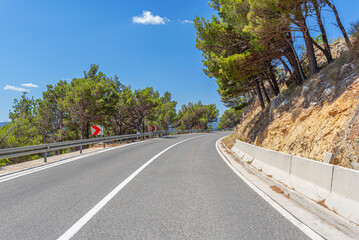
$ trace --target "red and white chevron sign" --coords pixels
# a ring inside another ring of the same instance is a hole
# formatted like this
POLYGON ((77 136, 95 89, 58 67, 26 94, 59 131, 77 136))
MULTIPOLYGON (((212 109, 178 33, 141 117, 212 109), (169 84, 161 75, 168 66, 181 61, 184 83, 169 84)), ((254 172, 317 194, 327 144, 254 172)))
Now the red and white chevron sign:
POLYGON ((100 134, 101 136, 102 134, 102 126, 98 125, 94 125, 96 126, 91 126, 91 128, 92 136, 96 136, 100 134))

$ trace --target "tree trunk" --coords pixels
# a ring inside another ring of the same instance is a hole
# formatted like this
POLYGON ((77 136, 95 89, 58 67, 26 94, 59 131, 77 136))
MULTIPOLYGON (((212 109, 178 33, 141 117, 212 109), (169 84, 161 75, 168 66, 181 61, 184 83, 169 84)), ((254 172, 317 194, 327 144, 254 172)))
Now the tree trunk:
POLYGON ((275 88, 269 77, 266 75, 266 79, 269 85, 271 90, 275 95, 276 97, 278 94, 276 92, 275 88))
POLYGON ((304 81, 303 78, 304 73, 302 73, 301 66, 300 64, 297 64, 298 62, 292 51, 289 51, 285 56, 288 60, 291 66, 292 66, 293 72, 293 76, 295 80, 297 85, 301 85, 303 82, 304 81))
POLYGON ((90 132, 89 127, 90 129, 90 124, 91 123, 87 122, 86 127, 86 139, 89 139, 90 137, 90 132))
POLYGON ((294 76, 295 74, 295 80, 296 78, 297 85, 301 85, 305 80, 306 78, 303 72, 301 64, 298 56, 293 45, 293 42, 292 37, 290 31, 286 37, 286 39, 289 45, 289 47, 287 50, 287 54, 285 55, 287 58, 292 67, 293 71, 294 76))
POLYGON ((318 0, 313 0, 313 5, 315 10, 318 23, 319 27, 321 31, 323 40, 324 46, 325 51, 323 51, 327 59, 328 63, 334 62, 333 61, 333 59, 330 48, 329 43, 324 25, 322 21, 321 14, 321 10, 318 3, 318 0))
POLYGON ((288 72, 293 79, 293 75, 292 72, 289 68, 288 66, 282 58, 279 58, 279 60, 282 64, 284 68, 286 76, 287 76, 288 72))
POLYGON ((352 44, 344 27, 340 19, 339 14, 334 4, 332 4, 329 0, 325 0, 325 1, 328 5, 333 11, 335 15, 338 26, 342 32, 343 35, 345 39, 346 43, 348 47, 348 48, 352 48, 352 44))
POLYGON ((268 95, 264 85, 263 81, 260 81, 260 84, 266 100, 269 105, 271 101, 268 95))
POLYGON ((136 130, 137 134, 141 133, 141 126, 143 118, 144 117, 140 117, 136 125, 136 130))
POLYGON ((275 76, 273 67, 270 63, 269 68, 269 75, 270 81, 268 82, 271 82, 273 84, 275 92, 275 94, 277 97, 280 93, 280 90, 278 84, 278 83, 275 76))
POLYGON ((268 81, 271 91, 277 96, 275 88, 273 84, 270 79, 269 75, 266 70, 262 70, 262 72, 267 81, 268 81))
POLYGON ((256 87, 257 95, 259 99, 262 110, 266 109, 265 108, 264 100, 263 99, 260 88, 259 82, 260 81, 256 80, 256 87))
POLYGON ((84 139, 85 137, 85 133, 86 125, 84 121, 81 125, 81 139, 84 139))
POLYGON ((312 41, 312 38, 309 32, 308 25, 307 27, 306 21, 302 15, 300 20, 299 18, 299 26, 303 35, 303 37, 305 41, 307 55, 309 63, 309 65, 311 76, 313 76, 319 72, 319 68, 318 67, 316 58, 314 48, 312 41))

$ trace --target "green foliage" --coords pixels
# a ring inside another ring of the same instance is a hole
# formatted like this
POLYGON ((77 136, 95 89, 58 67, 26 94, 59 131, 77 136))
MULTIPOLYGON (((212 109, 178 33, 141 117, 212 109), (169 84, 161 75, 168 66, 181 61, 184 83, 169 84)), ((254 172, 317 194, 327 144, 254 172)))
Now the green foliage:
POLYGON ((278 84, 275 79, 276 73, 272 70, 284 64, 287 71, 292 71, 291 76, 298 86, 307 78, 303 72, 301 60, 308 69, 308 75, 315 75, 319 70, 313 45, 323 52, 330 63, 332 58, 327 45, 327 39, 324 27, 321 20, 321 11, 326 8, 334 11, 335 7, 329 0, 246 0, 212 0, 209 6, 217 13, 210 19, 196 16, 195 25, 197 35, 196 46, 202 52, 204 71, 210 78, 215 78, 218 85, 218 91, 222 98, 223 102, 251 92, 256 88, 256 94, 264 110, 264 104, 262 94, 259 86, 261 82, 270 80, 269 86, 275 94, 279 94, 278 84), (314 23, 307 20, 311 16, 317 16, 317 23, 315 27, 323 33, 313 39, 310 35, 310 29, 315 28, 309 25, 314 23), (303 52, 302 59, 299 58, 296 49, 298 32, 304 37, 305 47, 301 47, 303 52))
POLYGON ((177 114, 176 113, 176 109, 177 103, 176 101, 172 101, 171 93, 165 91, 164 96, 163 95, 160 99, 160 104, 156 107, 154 111, 155 113, 152 117, 151 122, 150 120, 149 125, 153 125, 157 127, 157 130, 161 131, 163 130, 167 131, 171 125, 175 123, 177 114))
POLYGON ((147 130, 147 125, 146 127, 147 120, 153 119, 155 115, 155 110, 160 104, 160 96, 158 91, 154 91, 152 87, 147 87, 149 88, 135 90, 131 96, 127 100, 127 105, 131 110, 131 118, 135 125, 137 133, 144 132, 147 130))
POLYGON ((104 73, 98 71, 98 65, 92 65, 88 73, 84 72, 84 78, 76 78, 72 80, 63 103, 63 108, 71 114, 74 123, 79 125, 82 130, 81 133, 82 137, 89 138, 90 123, 101 123, 105 121, 105 117, 111 113, 112 107, 115 103, 119 101, 119 97, 116 90, 118 86, 116 83, 117 79, 108 78, 104 73))
POLYGON ((243 114, 243 110, 237 110, 233 108, 229 108, 231 109, 226 110, 220 118, 220 122, 219 123, 218 128, 230 128, 234 127, 239 124, 242 118, 243 114))
POLYGON ((349 34, 353 37, 358 37, 359 33, 359 20, 354 21, 352 24, 351 22, 351 27, 349 31, 349 34))
POLYGON ((321 34, 317 36, 314 40, 316 42, 320 44, 324 43, 323 42, 323 35, 321 34))
POLYGON ((181 129, 193 129, 197 126, 198 126, 202 129, 208 129, 210 123, 216 122, 219 115, 219 110, 217 109, 215 104, 203 105, 201 101, 197 102, 199 103, 193 103, 191 102, 186 105, 182 105, 182 106, 178 113, 177 118, 178 119, 177 126, 181 129))
MULTIPOLYGON (((142 89, 131 90, 131 86, 125 86, 116 77, 109 77, 100 71, 98 65, 91 65, 90 69, 80 78, 74 78, 71 82, 61 81, 54 85, 48 85, 41 99, 28 98, 25 92, 20 99, 15 99, 13 108, 9 115, 11 122, 0 128, 0 148, 18 147, 86 138, 90 138, 90 126, 97 124, 103 125, 105 129, 105 135, 133 134, 148 131, 150 125, 155 125, 158 130, 166 130, 175 126, 184 127, 183 118, 190 129, 199 124, 202 128, 207 128, 209 123, 216 121, 218 114, 215 104, 204 105, 200 102, 195 104, 189 103, 188 112, 180 111, 182 116, 177 116, 176 110, 177 102, 172 99, 171 93, 166 92, 161 96, 159 92, 150 87, 142 89), (188 117, 181 118, 185 115, 188 117)), ((0 160, 0 166, 17 162, 32 160, 38 158, 38 154, 9 160, 5 159, 0 160)))
POLYGON ((31 145, 40 143, 43 140, 37 128, 38 115, 37 113, 38 101, 33 98, 28 98, 24 92, 20 99, 15 99, 13 109, 9 114, 9 118, 10 118, 12 122, 1 128, 0 143, 0 147, 15 147, 31 145))
POLYGON ((10 161, 7 159, 0 159, 0 168, 6 166, 10 161))
POLYGON ((357 20, 351 24, 351 27, 349 32, 353 39, 353 47, 352 52, 353 50, 354 57, 358 58, 359 56, 359 20, 357 20))
POLYGON ((69 114, 64 108, 64 101, 67 93, 69 89, 69 84, 65 81, 59 81, 55 86, 49 85, 47 87, 47 91, 43 92, 43 99, 39 100, 38 115, 39 115, 38 122, 38 127, 42 134, 44 142, 54 142, 61 141, 65 139, 70 135, 70 131, 74 129, 74 127, 71 127, 69 123, 69 114), (64 128, 66 122, 68 124, 67 128, 64 128))

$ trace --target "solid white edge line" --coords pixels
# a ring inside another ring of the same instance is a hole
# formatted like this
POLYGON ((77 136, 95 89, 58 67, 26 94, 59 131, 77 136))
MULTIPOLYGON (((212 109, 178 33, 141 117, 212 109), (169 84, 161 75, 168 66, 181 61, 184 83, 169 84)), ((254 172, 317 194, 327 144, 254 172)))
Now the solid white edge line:
POLYGON ((187 139, 186 139, 176 143, 165 149, 153 157, 149 160, 143 165, 134 172, 122 182, 106 196, 81 218, 72 226, 61 236, 57 239, 60 240, 67 240, 72 238, 88 221, 108 203, 117 193, 121 191, 123 187, 124 187, 144 169, 161 155, 170 149, 177 145, 182 143, 196 138, 201 137, 202 136, 197 136, 187 139))
POLYGON ((268 203, 284 217, 288 220, 305 234, 312 239, 319 240, 323 240, 324 238, 318 234, 306 225, 305 224, 301 222, 285 209, 271 198, 265 193, 252 183, 241 173, 233 166, 232 165, 223 154, 219 148, 218 146, 221 139, 223 139, 224 138, 219 138, 216 143, 216 147, 217 151, 226 164, 231 168, 234 172, 239 177, 254 191, 268 203))
MULTIPOLYGON (((13 179, 23 176, 33 173, 50 168, 60 165, 70 162, 78 160, 108 151, 129 146, 136 144, 143 143, 144 143, 150 140, 145 140, 139 142, 129 143, 125 145, 109 148, 96 151, 87 153, 83 154, 85 155, 74 156, 67 159, 62 160, 58 160, 58 162, 50 163, 48 165, 42 166, 41 165, 36 167, 32 169, 27 169, 29 170, 24 169, 23 172, 16 173, 12 173, 16 175, 9 174, 8 178, 5 174, 4 179, 0 179, 0 183, 13 179)), ((2 178, 1 175, 0 178, 2 178)))

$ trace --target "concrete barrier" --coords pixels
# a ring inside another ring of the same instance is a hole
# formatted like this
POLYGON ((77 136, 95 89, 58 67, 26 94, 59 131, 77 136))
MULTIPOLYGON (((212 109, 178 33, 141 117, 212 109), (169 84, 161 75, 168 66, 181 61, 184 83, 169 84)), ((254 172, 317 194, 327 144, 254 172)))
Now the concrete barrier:
POLYGON ((359 222, 359 172, 355 170, 348 169, 336 166, 334 169, 332 186, 332 190, 325 202, 328 208, 329 208, 346 218, 358 224, 359 222))
POLYGON ((240 141, 237 140, 235 144, 232 149, 232 152, 234 149, 234 151, 238 156, 241 159, 246 162, 251 163, 253 160, 256 150, 256 146, 240 141))
POLYGON ((333 171, 334 166, 332 165, 312 160, 294 156, 292 158, 291 173, 289 178, 288 185, 304 195, 318 202, 326 199, 330 192, 331 188, 332 177, 333 171))
POLYGON ((246 143, 237 140, 232 149, 243 161, 248 162, 254 167, 290 188, 310 199, 319 202, 323 201, 327 207, 345 218, 359 225, 359 171, 348 169, 308 159, 295 156, 262 148, 246 143))
POLYGON ((248 162, 252 161, 251 165, 257 169, 263 171, 266 175, 270 175, 275 179, 283 183, 287 184, 290 172, 291 164, 291 155, 275 151, 270 150, 239 141, 237 140, 232 150, 245 161, 248 162))
POLYGON ((240 159, 242 159, 244 157, 245 153, 241 151, 241 150, 240 146, 237 145, 240 145, 236 143, 232 148, 231 151, 236 154, 236 156, 240 159))
MULTIPOLYGON (((288 182, 291 171, 292 157, 291 155, 275 151, 269 150, 262 150, 259 152, 265 152, 265 159, 263 159, 264 165, 263 164, 262 172, 283 183, 287 185, 288 185, 288 182)), ((258 159, 261 159, 261 156, 257 156, 258 159)))
POLYGON ((247 154, 254 157, 255 155, 255 153, 257 149, 256 149, 257 147, 251 144, 236 140, 236 142, 234 146, 235 147, 238 149, 239 149, 246 154, 247 154))

